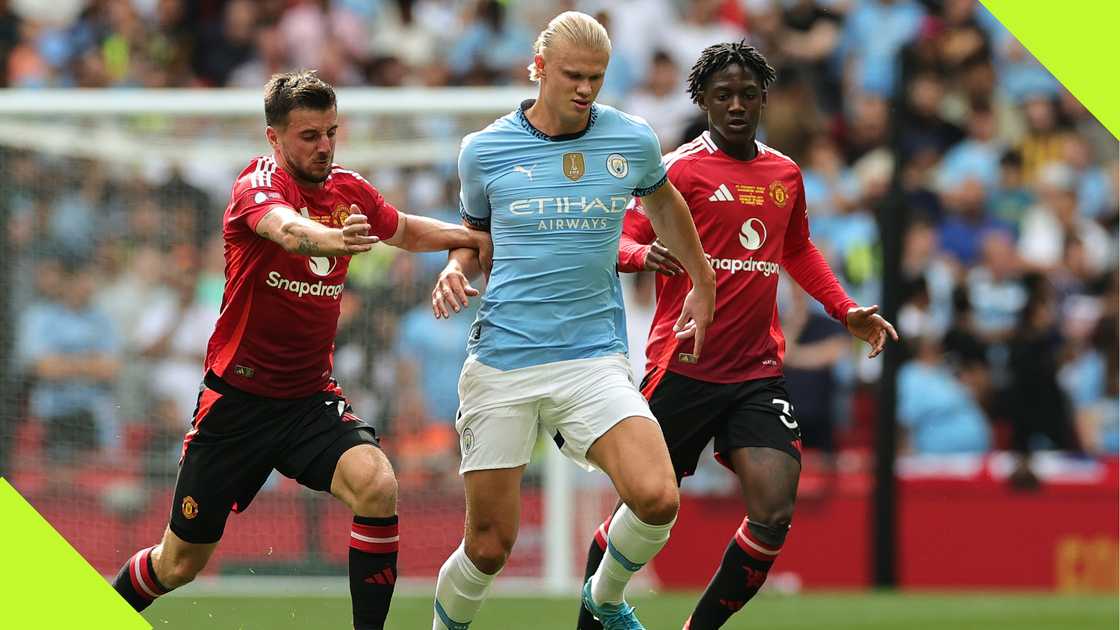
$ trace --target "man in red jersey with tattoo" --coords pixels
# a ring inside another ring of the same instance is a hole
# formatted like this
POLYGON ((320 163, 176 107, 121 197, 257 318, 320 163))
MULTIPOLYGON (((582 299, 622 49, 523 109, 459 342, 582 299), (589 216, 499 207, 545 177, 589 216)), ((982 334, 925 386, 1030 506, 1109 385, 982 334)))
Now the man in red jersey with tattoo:
POLYGON ((414 252, 457 248, 490 249, 485 233, 398 211, 364 178, 333 163, 338 121, 335 90, 310 72, 273 75, 265 90, 266 135, 274 154, 253 159, 236 180, 223 220, 227 280, 220 315, 206 354, 203 382, 191 428, 185 437, 169 524, 160 543, 133 554, 116 578, 113 586, 138 612, 166 592, 190 582, 206 564, 222 536, 229 511, 243 512, 274 469, 314 490, 331 492, 354 512, 349 539, 349 567, 354 629, 383 629, 396 579, 398 532, 396 479, 373 428, 356 416, 332 375, 332 357, 344 282, 351 256, 370 250, 379 241, 414 252))

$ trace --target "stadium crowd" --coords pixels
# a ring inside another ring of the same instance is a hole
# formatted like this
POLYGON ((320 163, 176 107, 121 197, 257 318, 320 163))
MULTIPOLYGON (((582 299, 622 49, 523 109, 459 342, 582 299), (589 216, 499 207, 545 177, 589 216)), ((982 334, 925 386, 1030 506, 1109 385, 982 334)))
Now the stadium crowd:
MULTIPOLYGON (((596 12, 613 35, 614 51, 601 98, 651 122, 667 152, 705 127, 685 92, 685 76, 703 46, 744 37, 764 53, 779 72, 764 113, 763 141, 797 160, 802 167, 813 236, 852 296, 865 305, 881 300, 879 210, 897 169, 909 218, 902 251, 905 300, 897 321, 907 358, 898 378, 898 412, 907 453, 1059 450, 1079 454, 1115 454, 1120 447, 1120 373, 1118 369, 1118 142, 975 0, 617 0, 613 2, 356 0, 0 0, 0 85, 12 87, 260 87, 273 72, 307 66, 337 86, 456 86, 525 85, 532 36, 549 17, 569 7, 596 12)), ((5 237, 16 264, 8 271, 17 312, 16 358, 25 393, 17 452, 76 464, 123 461, 125 453, 143 453, 143 475, 164 484, 172 482, 182 435, 194 406, 204 349, 221 301, 223 265, 219 218, 226 201, 176 167, 154 180, 119 177, 101 162, 4 149, 0 202, 9 205, 5 237)), ((456 384, 471 314, 435 321, 428 310, 428 293, 444 256, 408 256, 383 247, 354 260, 344 299, 334 368, 359 414, 380 426, 403 488, 456 486, 456 384)), ((782 296, 788 378, 808 448, 824 453, 869 447, 873 389, 880 368, 810 299, 788 282, 782 296)), ((369 180, 399 207, 456 220, 455 155, 436 168, 365 168, 369 180)), ((627 278, 632 360, 638 373, 653 300, 651 277, 627 278)), ((1026 467, 1018 480, 1033 483, 1026 467)))

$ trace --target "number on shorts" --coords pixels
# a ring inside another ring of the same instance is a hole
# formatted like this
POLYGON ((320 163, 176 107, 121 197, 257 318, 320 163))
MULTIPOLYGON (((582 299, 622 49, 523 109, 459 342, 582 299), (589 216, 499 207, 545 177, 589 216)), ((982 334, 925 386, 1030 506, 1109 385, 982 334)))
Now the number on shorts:
POLYGON ((790 415, 793 411, 793 407, 788 401, 777 398, 772 399, 773 404, 781 408, 779 415, 781 422, 791 430, 798 430, 798 425, 796 420, 790 415))

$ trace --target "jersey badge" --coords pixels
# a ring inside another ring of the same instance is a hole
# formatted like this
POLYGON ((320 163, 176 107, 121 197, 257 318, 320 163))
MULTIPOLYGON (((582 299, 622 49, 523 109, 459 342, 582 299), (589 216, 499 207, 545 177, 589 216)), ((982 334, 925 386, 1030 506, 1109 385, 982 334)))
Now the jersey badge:
POLYGON ((341 228, 344 224, 346 220, 350 215, 349 206, 345 204, 338 204, 331 214, 331 221, 333 227, 341 228))
POLYGON ((190 496, 186 496, 182 502, 181 511, 184 518, 191 520, 197 517, 199 510, 197 502, 190 496))
POLYGON ((779 208, 783 208, 785 206, 788 199, 788 193, 781 181, 775 180, 768 186, 768 192, 771 199, 779 208))
POLYGON ((607 158, 606 164, 609 173, 613 176, 619 179, 625 178, 629 169, 628 162, 622 154, 616 153, 612 153, 607 158))
POLYGON ((585 171, 584 153, 574 152, 569 153, 565 153, 562 158, 562 167, 564 175, 572 181, 577 181, 581 179, 585 171))

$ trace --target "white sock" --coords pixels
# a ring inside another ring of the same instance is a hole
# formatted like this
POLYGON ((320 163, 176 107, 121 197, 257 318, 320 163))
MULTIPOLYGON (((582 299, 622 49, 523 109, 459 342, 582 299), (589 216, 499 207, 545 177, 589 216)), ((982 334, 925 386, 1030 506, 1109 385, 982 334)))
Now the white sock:
POLYGON ((489 587, 497 574, 489 575, 478 569, 465 553, 464 544, 461 543, 439 570, 434 607, 436 607, 433 622, 433 630, 463 630, 468 626, 481 606, 489 587), (450 623, 445 622, 439 611, 441 610, 450 623))
POLYGON ((617 604, 623 602, 625 588, 633 574, 657 554, 668 541, 671 529, 676 519, 664 525, 651 525, 639 520, 627 506, 623 505, 613 516, 608 532, 608 549, 598 569, 591 579, 591 590, 592 598, 596 604, 608 603, 617 604))

